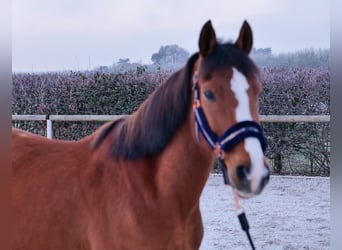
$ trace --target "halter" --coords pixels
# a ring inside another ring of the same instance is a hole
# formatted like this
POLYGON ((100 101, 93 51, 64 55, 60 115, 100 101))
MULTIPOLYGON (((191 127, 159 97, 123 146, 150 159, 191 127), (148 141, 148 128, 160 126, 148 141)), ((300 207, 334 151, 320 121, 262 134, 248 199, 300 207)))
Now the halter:
POLYGON ((242 121, 235 124, 226 130, 221 136, 217 136, 210 128, 206 118, 202 107, 200 101, 200 93, 197 76, 197 71, 194 77, 194 103, 193 107, 195 116, 195 128, 197 140, 200 142, 199 132, 201 133, 207 142, 210 147, 217 155, 220 167, 223 173, 224 183, 229 186, 229 180, 227 179, 226 168, 225 164, 223 160, 223 153, 229 151, 236 145, 243 140, 249 137, 253 137, 258 139, 260 141, 263 152, 265 152, 267 145, 266 139, 259 124, 251 120, 242 121))

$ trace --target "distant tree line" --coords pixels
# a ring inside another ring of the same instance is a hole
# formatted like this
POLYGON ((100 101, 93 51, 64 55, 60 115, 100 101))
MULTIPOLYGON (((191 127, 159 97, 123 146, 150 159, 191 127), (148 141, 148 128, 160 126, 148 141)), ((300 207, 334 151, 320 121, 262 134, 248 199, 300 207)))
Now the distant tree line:
POLYGON ((322 67, 329 68, 329 57, 330 49, 305 49, 294 52, 285 53, 281 53, 276 55, 273 54, 271 48, 265 48, 261 49, 252 49, 251 57, 254 61, 259 67, 270 67, 293 68, 317 68, 322 67))
POLYGON ((103 73, 108 73, 132 71, 150 71, 150 72, 175 70, 181 68, 186 62, 190 56, 189 52, 183 48, 179 46, 174 44, 175 45, 169 45, 161 46, 158 52, 153 53, 151 57, 152 64, 144 64, 140 62, 131 62, 129 58, 121 58, 116 62, 114 62, 112 66, 100 66, 94 69, 95 71, 99 71, 103 73))
MULTIPOLYGON (((251 55, 251 57, 259 67, 270 67, 293 68, 318 68, 320 67, 329 68, 329 57, 330 49, 305 49, 294 52, 275 54, 273 53, 271 48, 253 48, 251 55)), ((181 68, 189 58, 190 54, 187 50, 176 44, 161 46, 158 51, 152 54, 151 58, 152 64, 144 64, 140 62, 131 62, 129 58, 121 58, 111 66, 102 66, 95 68, 95 71, 99 71, 105 73, 114 72, 137 71, 135 70, 144 71, 151 71, 149 72, 175 70, 181 68)))
POLYGON ((176 65, 184 65, 191 54, 183 48, 177 45, 168 45, 166 46, 161 46, 158 52, 157 53, 153 53, 151 59, 153 63, 153 64, 158 65, 171 65, 169 66, 176 65))

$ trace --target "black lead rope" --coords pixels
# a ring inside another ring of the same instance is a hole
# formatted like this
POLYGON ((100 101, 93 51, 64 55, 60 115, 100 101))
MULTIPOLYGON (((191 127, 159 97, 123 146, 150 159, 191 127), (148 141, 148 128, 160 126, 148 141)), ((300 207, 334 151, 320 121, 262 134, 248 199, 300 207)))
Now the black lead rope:
POLYGON ((253 241, 249 232, 249 225, 246 214, 244 211, 243 207, 239 204, 239 198, 235 191, 233 190, 234 195, 235 207, 236 213, 238 217, 242 230, 246 232, 247 237, 251 246, 252 250, 255 250, 255 247, 253 241))
POLYGON ((254 247, 253 241, 249 232, 249 225, 245 212, 243 212, 239 214, 238 217, 242 230, 246 232, 249 242, 251 246, 252 250, 255 250, 255 245, 254 247))

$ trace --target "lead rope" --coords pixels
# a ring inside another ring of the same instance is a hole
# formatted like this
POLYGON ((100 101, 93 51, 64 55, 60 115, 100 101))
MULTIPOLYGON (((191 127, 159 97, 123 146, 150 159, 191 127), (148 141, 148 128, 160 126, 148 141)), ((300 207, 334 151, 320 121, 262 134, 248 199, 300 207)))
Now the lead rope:
POLYGON ((236 214, 238 217, 242 230, 245 231, 252 249, 253 250, 255 250, 255 245, 254 247, 253 241, 249 232, 249 224, 245 213, 244 210, 239 201, 239 198, 234 189, 232 189, 234 195, 235 209, 236 214))
MULTIPOLYGON (((242 230, 245 231, 252 249, 253 250, 255 250, 255 247, 253 241, 249 232, 249 224, 246 215, 242 206, 239 201, 239 198, 235 190, 232 187, 232 190, 234 198, 235 207, 235 211, 240 223, 242 230)), ((224 183, 227 186, 229 186, 229 179, 227 178, 226 169, 223 162, 222 155, 218 153, 218 163, 221 169, 223 175, 224 183)))

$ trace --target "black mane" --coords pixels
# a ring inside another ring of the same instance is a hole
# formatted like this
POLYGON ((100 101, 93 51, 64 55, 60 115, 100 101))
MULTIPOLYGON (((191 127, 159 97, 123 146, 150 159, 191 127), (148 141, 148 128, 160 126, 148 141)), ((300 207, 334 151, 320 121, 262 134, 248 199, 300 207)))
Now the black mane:
MULTIPOLYGON (((169 79, 155 90, 141 105, 135 113, 121 121, 121 128, 116 139, 112 144, 111 152, 116 157, 122 157, 125 159, 135 159, 141 157, 154 155, 164 149, 186 117, 190 110, 192 85, 192 70, 198 57, 198 52, 191 57, 183 68, 171 75, 169 79)), ((116 126, 117 122, 114 122, 105 128, 95 139, 93 144, 93 148, 97 148, 107 136, 116 126)))

